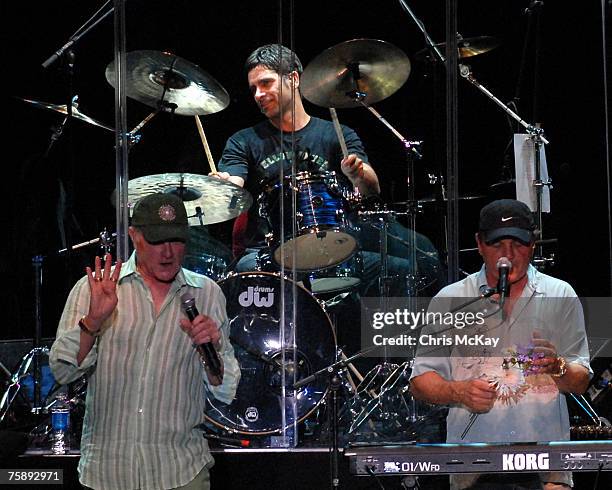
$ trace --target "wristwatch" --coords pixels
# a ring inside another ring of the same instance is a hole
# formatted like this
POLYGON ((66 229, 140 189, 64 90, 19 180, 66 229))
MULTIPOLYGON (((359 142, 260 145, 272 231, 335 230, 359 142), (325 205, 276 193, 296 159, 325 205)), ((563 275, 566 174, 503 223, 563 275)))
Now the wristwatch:
POLYGON ((558 357, 559 366, 559 370, 558 373, 551 374, 552 377, 561 377, 565 374, 567 370, 566 366, 566 362, 565 358, 561 357, 558 357))
POLYGON ((82 316, 84 317, 81 317, 78 323, 78 325, 83 332, 92 337, 96 337, 99 336, 99 331, 91 331, 87 326, 84 320, 86 316, 82 316))

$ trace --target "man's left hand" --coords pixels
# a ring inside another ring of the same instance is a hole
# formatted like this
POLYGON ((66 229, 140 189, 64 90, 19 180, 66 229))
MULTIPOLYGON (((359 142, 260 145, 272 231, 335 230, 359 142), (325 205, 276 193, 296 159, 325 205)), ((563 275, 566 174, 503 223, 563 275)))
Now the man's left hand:
POLYGON ((532 335, 532 341, 534 348, 535 359, 533 361, 533 365, 537 367, 537 374, 558 374, 560 369, 560 360, 555 346, 548 340, 542 337, 541 333, 535 330, 532 335))

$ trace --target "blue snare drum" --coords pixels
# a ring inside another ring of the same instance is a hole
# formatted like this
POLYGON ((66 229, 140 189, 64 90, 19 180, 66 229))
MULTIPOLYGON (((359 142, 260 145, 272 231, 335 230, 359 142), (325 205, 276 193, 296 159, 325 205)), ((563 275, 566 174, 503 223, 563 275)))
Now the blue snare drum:
POLYGON ((309 271, 325 269, 341 264, 351 257, 357 251, 357 241, 350 231, 344 208, 344 200, 341 189, 334 172, 315 174, 308 172, 297 173, 295 188, 292 187, 290 178, 286 178, 283 188, 284 202, 284 243, 280 243, 280 202, 281 185, 275 185, 267 190, 266 207, 265 213, 273 231, 272 249, 274 261, 279 265, 284 258, 285 268, 294 268, 300 271, 309 271), (294 235, 292 225, 293 215, 292 210, 292 188, 296 195, 296 231, 294 235), (295 249, 295 265, 293 255, 295 249))

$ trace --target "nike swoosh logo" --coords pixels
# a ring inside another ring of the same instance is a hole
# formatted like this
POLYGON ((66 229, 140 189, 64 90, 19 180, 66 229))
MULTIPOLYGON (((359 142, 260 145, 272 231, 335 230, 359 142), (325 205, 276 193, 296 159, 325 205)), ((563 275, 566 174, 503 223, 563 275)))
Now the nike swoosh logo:
POLYGON ((503 222, 509 221, 509 220, 513 219, 512 215, 511 217, 502 217, 501 220, 503 222))

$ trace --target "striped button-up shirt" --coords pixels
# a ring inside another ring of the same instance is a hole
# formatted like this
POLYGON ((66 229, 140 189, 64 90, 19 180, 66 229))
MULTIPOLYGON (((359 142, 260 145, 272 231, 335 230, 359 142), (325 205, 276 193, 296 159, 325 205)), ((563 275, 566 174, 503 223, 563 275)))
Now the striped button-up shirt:
POLYGON ((117 288, 118 307, 104 325, 92 349, 79 366, 76 360, 80 339, 79 319, 88 313, 90 292, 86 276, 77 282, 66 303, 50 355, 50 364, 57 381, 65 385, 85 374, 89 375, 79 466, 80 482, 86 486, 101 490, 168 489, 184 485, 191 481, 205 465, 213 464, 206 440, 196 426, 204 421, 205 400, 207 390, 217 399, 229 403, 235 395, 240 373, 229 339, 225 297, 216 283, 204 276, 183 269, 178 273, 158 314, 156 315, 151 293, 136 269, 135 253, 122 268, 117 288), (199 312, 212 318, 221 327, 221 354, 224 364, 224 381, 218 387, 210 386, 199 357, 187 334, 180 329, 179 321, 182 316, 180 296, 187 292, 193 296, 199 312))

